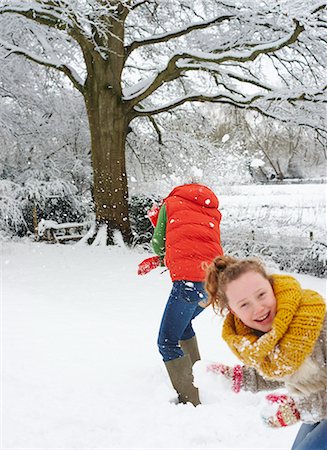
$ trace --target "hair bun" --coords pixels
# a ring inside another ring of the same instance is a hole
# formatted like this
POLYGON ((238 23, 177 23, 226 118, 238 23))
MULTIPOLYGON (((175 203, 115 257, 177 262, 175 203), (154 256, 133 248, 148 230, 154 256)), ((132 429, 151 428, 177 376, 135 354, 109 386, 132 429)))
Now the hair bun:
POLYGON ((213 260, 216 270, 220 272, 224 271, 227 267, 231 265, 237 261, 235 258, 228 256, 218 256, 213 260))
POLYGON ((216 259, 215 257, 214 264, 217 271, 221 271, 225 270, 226 266, 226 262, 224 260, 223 261, 221 257, 217 257, 216 259))

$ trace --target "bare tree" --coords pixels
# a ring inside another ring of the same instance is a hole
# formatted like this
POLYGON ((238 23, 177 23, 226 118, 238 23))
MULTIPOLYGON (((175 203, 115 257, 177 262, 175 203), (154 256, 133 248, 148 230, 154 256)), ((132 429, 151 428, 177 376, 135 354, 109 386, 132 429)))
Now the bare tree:
POLYGON ((93 191, 97 224, 107 226, 108 243, 112 242, 112 232, 119 229, 127 243, 132 237, 128 213, 128 189, 125 162, 125 142, 130 123, 137 117, 148 117, 155 127, 154 116, 190 102, 214 102, 252 109, 284 121, 292 120, 314 127, 319 134, 324 132, 323 94, 325 90, 323 70, 326 40, 324 11, 326 2, 314 0, 304 3, 297 0, 269 1, 244 0, 239 2, 226 1, 174 0, 33 0, 28 2, 21 0, 4 1, 0 0, 0 56, 4 59, 17 54, 38 64, 62 71, 84 98, 90 127, 93 171, 93 191), (271 73, 264 75, 263 66, 268 67, 271 73))

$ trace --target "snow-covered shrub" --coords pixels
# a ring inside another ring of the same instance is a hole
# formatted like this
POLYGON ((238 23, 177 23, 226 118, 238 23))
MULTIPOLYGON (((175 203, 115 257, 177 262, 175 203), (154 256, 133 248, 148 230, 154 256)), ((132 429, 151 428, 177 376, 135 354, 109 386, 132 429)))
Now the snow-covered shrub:
POLYGON ((27 232, 27 225, 24 219, 21 202, 20 203, 19 197, 21 189, 19 185, 10 181, 0 179, 0 231, 2 239, 11 237, 14 235, 19 235, 21 236, 27 232))
POLYGON ((152 237, 153 232, 153 228, 150 221, 147 216, 147 211, 151 208, 154 203, 158 203, 161 199, 157 196, 152 196, 141 195, 137 196, 132 196, 129 203, 129 208, 131 224, 132 230, 134 234, 134 245, 142 244, 145 248, 149 248, 149 245, 147 245, 150 241, 152 237))
POLYGON ((84 203, 82 198, 76 194, 77 189, 73 184, 63 180, 59 180, 41 181, 33 179, 27 181, 21 191, 22 209, 27 226, 30 232, 34 232, 33 214, 36 215, 38 223, 41 219, 48 220, 53 220, 59 223, 74 222, 83 222, 90 212, 90 208, 88 203, 84 203))
POLYGON ((326 243, 306 241, 299 238, 292 238, 287 237, 282 240, 277 237, 271 236, 266 236, 256 237, 252 231, 243 229, 240 233, 235 233, 225 234, 222 244, 225 254, 229 254, 239 258, 256 257, 260 258, 271 271, 277 268, 284 271, 290 272, 310 274, 322 278, 327 275, 327 270, 326 243))
POLYGON ((320 277, 326 277, 327 273, 327 245, 326 243, 315 241, 305 256, 305 258, 300 263, 299 268, 301 273, 315 274, 320 277))
POLYGON ((16 236, 20 237, 34 233, 38 222, 42 219, 49 220, 53 220, 59 223, 74 222, 82 222, 88 219, 92 213, 92 204, 89 197, 78 194, 75 186, 70 182, 60 179, 45 181, 41 179, 30 178, 25 182, 20 184, 7 180, 0 179, 0 225, 1 239, 10 238, 16 236))

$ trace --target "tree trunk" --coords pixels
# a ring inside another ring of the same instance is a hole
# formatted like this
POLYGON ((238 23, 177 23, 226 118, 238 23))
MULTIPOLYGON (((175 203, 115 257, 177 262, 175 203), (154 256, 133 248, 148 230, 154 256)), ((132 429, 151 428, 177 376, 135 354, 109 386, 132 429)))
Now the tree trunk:
POLYGON ((114 229, 120 231, 126 243, 131 243, 132 239, 128 207, 128 188, 125 157, 125 143, 128 126, 130 119, 118 93, 108 83, 109 62, 103 60, 97 55, 93 55, 92 62, 93 71, 88 76, 85 93, 85 100, 89 121, 91 140, 91 148, 93 172, 93 194, 95 205, 96 220, 99 227, 105 223, 108 227, 107 243, 112 245, 114 229))

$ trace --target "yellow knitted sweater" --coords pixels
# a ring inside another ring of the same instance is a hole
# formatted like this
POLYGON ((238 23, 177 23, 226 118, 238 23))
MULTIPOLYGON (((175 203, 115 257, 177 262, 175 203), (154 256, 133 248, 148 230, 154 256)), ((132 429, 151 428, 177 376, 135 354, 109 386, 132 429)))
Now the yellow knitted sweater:
POLYGON ((242 362, 248 366, 253 367, 265 378, 277 380, 294 373, 311 353, 322 328, 325 315, 326 307, 324 300, 318 293, 311 290, 302 290, 301 286, 293 277, 282 275, 273 275, 273 288, 277 303, 277 309, 271 330, 259 338, 254 331, 242 323, 237 317, 230 313, 226 317, 223 327, 222 336, 231 349, 242 362))

